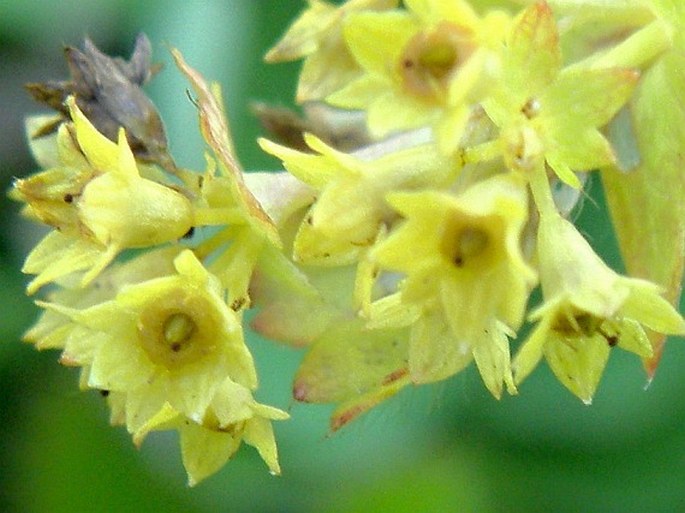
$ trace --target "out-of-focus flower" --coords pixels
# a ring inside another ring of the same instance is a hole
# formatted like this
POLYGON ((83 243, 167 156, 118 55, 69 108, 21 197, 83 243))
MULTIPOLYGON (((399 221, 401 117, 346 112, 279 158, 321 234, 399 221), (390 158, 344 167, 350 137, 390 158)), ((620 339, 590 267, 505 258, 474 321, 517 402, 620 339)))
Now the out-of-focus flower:
POLYGON ((266 62, 280 62, 305 58, 300 74, 296 98, 298 102, 321 100, 334 91, 342 87, 361 73, 359 67, 347 49, 344 42, 342 32, 346 18, 354 12, 387 10, 397 6, 399 0, 350 0, 338 6, 319 0, 308 0, 309 6, 295 21, 275 46, 265 56, 266 62))
POLYGON ((485 96, 487 90, 490 61, 495 57, 504 35, 508 17, 502 12, 494 11, 481 19, 466 1, 458 0, 450 2, 432 1, 405 1, 407 11, 367 12, 351 14, 344 30, 345 39, 350 51, 365 72, 363 76, 351 81, 343 88, 327 97, 327 101, 337 107, 366 110, 369 130, 372 136, 381 138, 392 132, 429 125, 434 128, 439 146, 444 153, 451 153, 457 147, 473 106, 485 96))
POLYGON ((407 362, 408 330, 403 328, 383 329, 367 329, 362 319, 346 319, 332 325, 314 341, 298 370, 293 383, 293 395, 296 400, 311 403, 338 403, 329 423, 333 432, 411 383, 408 376, 407 362))
POLYGON ((500 144, 506 164, 512 169, 525 171, 538 167, 538 160, 545 160, 563 182, 577 188, 581 185, 573 171, 587 171, 615 162, 615 156, 611 146, 600 130, 629 98, 639 76, 636 71, 616 68, 595 68, 571 67, 563 69, 557 27, 550 8, 544 1, 527 7, 519 16, 511 28, 503 54, 501 70, 489 97, 482 102, 488 115, 501 130, 500 144))
POLYGON ((357 266, 324 267, 310 266, 297 267, 281 254, 272 254, 260 261, 250 288, 257 312, 251 326, 262 335, 294 347, 307 347, 307 352, 297 372, 293 385, 293 397, 298 401, 312 403, 337 403, 330 420, 331 430, 335 431, 410 384, 407 371, 407 329, 394 327, 368 328, 366 320, 358 318, 352 303, 357 266))

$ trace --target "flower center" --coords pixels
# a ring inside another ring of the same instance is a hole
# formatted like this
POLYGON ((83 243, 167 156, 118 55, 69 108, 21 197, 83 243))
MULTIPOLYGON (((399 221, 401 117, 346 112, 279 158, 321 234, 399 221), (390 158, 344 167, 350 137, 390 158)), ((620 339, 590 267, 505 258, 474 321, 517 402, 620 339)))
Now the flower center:
POLYGON ((400 67, 399 72, 405 86, 409 91, 419 96, 427 97, 434 96, 441 91, 445 90, 453 73, 473 51, 473 46, 468 39, 468 35, 464 29, 448 22, 441 22, 433 31, 417 33, 408 43, 400 59, 400 67))
POLYGON ((456 267, 461 268, 472 259, 482 254, 487 248, 489 241, 489 237, 487 233, 479 228, 470 227, 466 227, 459 232, 453 254, 452 261, 456 267))
POLYGON ((189 345, 192 337, 197 328, 195 322, 187 315, 183 313, 176 313, 168 317, 164 323, 163 330, 164 341, 173 352, 179 352, 189 345))
POLYGON ((504 152, 504 159, 507 167, 525 173, 539 168, 543 163, 545 149, 544 144, 538 132, 535 127, 528 123, 522 123, 509 126, 504 129, 501 134, 504 152))
POLYGON ((139 343, 153 363, 171 370, 196 362, 215 352, 217 345, 217 336, 224 328, 222 319, 215 306, 204 296, 187 290, 176 288, 157 298, 141 311, 137 324, 139 343))
POLYGON ((558 315, 553 326, 554 331, 568 337, 590 337, 598 334, 605 339, 610 348, 617 345, 619 341, 619 335, 611 330, 604 329, 603 323, 604 319, 599 318, 591 314, 583 312, 579 312, 570 317, 562 315, 558 315))
POLYGON ((597 326, 592 315, 585 313, 577 313, 570 317, 563 315, 559 315, 555 320, 553 329, 560 333, 568 335, 575 335, 577 334, 590 335, 594 332, 597 326))
POLYGON ((534 98, 530 98, 523 106, 521 109, 521 113, 528 119, 532 119, 537 116, 538 116, 541 110, 541 105, 538 99, 534 98))

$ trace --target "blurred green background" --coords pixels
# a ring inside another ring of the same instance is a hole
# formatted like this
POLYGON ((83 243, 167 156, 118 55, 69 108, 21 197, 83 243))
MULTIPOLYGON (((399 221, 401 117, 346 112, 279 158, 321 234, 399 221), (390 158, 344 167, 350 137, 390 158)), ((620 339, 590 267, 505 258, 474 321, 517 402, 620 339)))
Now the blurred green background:
MULTIPOLYGON (((291 410, 292 421, 276 423, 283 477, 271 477, 253 449, 245 446, 224 470, 193 489, 187 488, 175 436, 156 433, 137 451, 123 429, 108 427, 108 413, 98 394, 77 391, 77 371, 58 366, 56 352, 40 353, 18 340, 38 312, 22 291, 27 280, 19 271, 22 259, 43 233, 17 217, 17 207, 2 196, 0 220, 0 338, 0 512, 92 512, 408 512, 670 512, 685 511, 685 372, 685 348, 682 340, 671 340, 654 383, 645 391, 645 378, 637 358, 615 351, 593 405, 589 407, 572 397, 543 365, 521 388, 520 395, 496 401, 487 394, 474 368, 440 385, 408 390, 334 436, 327 436, 328 407, 290 404, 290 382, 300 354, 253 337, 250 341, 261 377, 260 400, 291 410)), ((265 66, 260 58, 305 3, 299 0, 148 1, 103 0, 54 2, 5 0, 0 8, 0 190, 8 190, 12 179, 35 171, 24 137, 22 117, 40 110, 23 91, 22 83, 68 76, 60 47, 65 44, 78 45, 87 34, 107 53, 129 56, 136 33, 145 31, 153 43, 156 61, 165 63, 165 69, 148 88, 167 125, 172 151, 181 165, 203 167, 203 152, 193 107, 185 95, 187 84, 171 63, 168 45, 180 48, 191 65, 222 83, 240 158, 248 169, 276 168, 277 163, 260 153, 254 141, 261 131, 246 106, 251 99, 290 104, 298 65, 265 66)), ((579 221, 584 232, 613 265, 619 265, 605 217, 599 182, 593 178, 579 221)))

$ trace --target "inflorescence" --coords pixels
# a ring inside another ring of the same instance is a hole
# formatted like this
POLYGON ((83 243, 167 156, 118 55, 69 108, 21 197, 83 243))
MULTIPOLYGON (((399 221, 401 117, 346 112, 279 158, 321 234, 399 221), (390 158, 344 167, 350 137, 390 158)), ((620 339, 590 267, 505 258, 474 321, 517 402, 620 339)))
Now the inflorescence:
POLYGON ((265 57, 270 62, 304 59, 295 100, 304 106, 305 118, 263 104, 256 111, 280 142, 260 138, 261 149, 281 160, 286 171, 245 174, 236 158, 217 83, 208 83, 173 49, 174 60, 193 88, 201 132, 208 148, 203 172, 179 167, 170 153, 159 113, 141 88, 155 73, 148 39, 140 35, 129 61, 104 55, 87 39, 82 49, 65 48, 71 80, 28 85, 31 95, 57 112, 27 119, 31 147, 42 171, 16 181, 10 195, 22 203, 25 216, 52 228, 27 257, 23 271, 32 275, 28 295, 47 287, 40 318, 24 337, 39 349, 61 349, 61 364, 81 368, 80 388, 101 390, 111 408, 111 423, 125 425, 137 445, 152 431, 178 430, 184 464, 192 485, 220 469, 244 441, 256 448, 273 474, 280 473, 272 421, 288 419, 288 413, 253 399, 259 379, 244 337, 246 310, 255 309, 250 327, 276 342, 308 349, 293 382, 293 397, 301 402, 336 403, 330 429, 339 428, 407 386, 446 380, 474 362, 493 397, 514 393, 543 358, 561 383, 581 400, 590 404, 614 346, 641 356, 651 377, 666 335, 685 335, 685 322, 676 309, 682 277, 685 191, 679 159, 685 139, 681 96, 684 9, 659 0, 622 1, 548 0, 516 8, 508 1, 411 0, 350 0, 340 5, 308 0, 308 6, 265 57), (569 219, 590 173, 600 173, 629 277, 610 269, 569 219), (528 321, 532 326, 511 357, 510 344, 528 321), (529 307, 531 292, 540 287, 542 301, 529 307))

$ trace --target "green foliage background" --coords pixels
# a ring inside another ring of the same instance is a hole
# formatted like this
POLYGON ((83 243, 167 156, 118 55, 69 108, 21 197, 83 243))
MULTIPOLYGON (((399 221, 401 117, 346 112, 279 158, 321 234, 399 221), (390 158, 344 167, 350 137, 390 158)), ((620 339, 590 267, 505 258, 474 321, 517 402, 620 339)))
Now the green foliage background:
MULTIPOLYGON (((17 207, 3 196, 0 204, 0 512, 294 512, 583 512, 685 511, 685 368, 683 340, 671 340, 654 382, 644 391, 645 377, 636 358, 615 352, 593 406, 584 406, 556 382, 544 365, 521 387, 520 395, 497 402, 487 394, 473 369, 439 385, 409 390, 334 436, 327 436, 328 407, 290 404, 290 382, 300 354, 254 337, 249 340, 262 378, 258 399, 291 409, 292 421, 277 424, 283 477, 271 477, 253 450, 245 447, 222 472, 193 489, 187 488, 174 435, 155 434, 137 451, 122 428, 109 428, 106 408, 97 394, 77 391, 77 371, 56 365, 57 353, 39 353, 18 339, 38 313, 22 291, 27 280, 19 271, 22 259, 43 232, 18 218, 17 207)), ((156 1, 108 0, 49 2, 38 0, 6 0, 0 8, 0 188, 7 191, 13 178, 35 170, 23 133, 22 116, 39 111, 20 87, 25 82, 67 77, 60 46, 79 43, 86 34, 109 53, 129 56, 136 33, 145 30, 154 44, 155 58, 166 66, 148 89, 165 119, 174 155, 183 166, 203 167, 203 152, 194 110, 185 93, 187 84, 172 64, 167 46, 178 47, 192 66, 222 83, 240 158, 247 169, 276 169, 277 163, 260 153, 254 139, 261 133, 247 106, 252 99, 288 104, 294 91, 298 65, 265 66, 260 58, 305 3, 299 0, 260 0, 156 1)), ((593 178, 579 220, 585 234, 609 261, 620 267, 605 213, 599 182, 593 178)))

